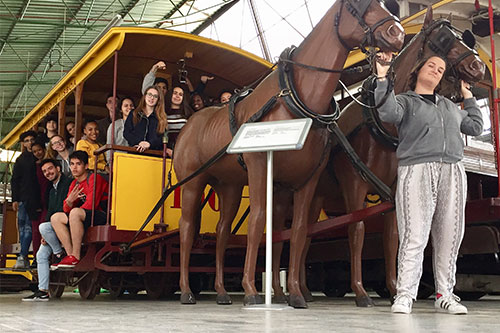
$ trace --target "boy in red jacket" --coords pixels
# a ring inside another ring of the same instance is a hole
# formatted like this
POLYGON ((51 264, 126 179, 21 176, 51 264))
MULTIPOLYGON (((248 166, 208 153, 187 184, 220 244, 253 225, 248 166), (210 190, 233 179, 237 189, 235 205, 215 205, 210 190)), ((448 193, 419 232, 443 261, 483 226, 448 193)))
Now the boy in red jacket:
POLYGON ((106 214, 103 209, 106 205, 108 197, 108 182, 98 174, 91 174, 88 170, 88 153, 78 150, 69 155, 70 167, 74 180, 70 186, 67 198, 64 200, 63 207, 64 213, 57 213, 51 216, 51 224, 68 255, 60 261, 56 268, 72 268, 79 263, 81 255, 81 245, 84 234, 87 228, 91 226, 92 208, 92 201, 94 182, 96 182, 95 200, 94 225, 102 225, 106 224, 106 214))

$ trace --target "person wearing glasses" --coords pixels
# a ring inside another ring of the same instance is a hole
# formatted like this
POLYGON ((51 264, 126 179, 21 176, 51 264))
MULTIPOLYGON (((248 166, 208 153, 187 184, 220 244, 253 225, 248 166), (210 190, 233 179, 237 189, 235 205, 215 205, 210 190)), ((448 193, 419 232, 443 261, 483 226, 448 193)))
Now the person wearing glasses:
POLYGON ((163 95, 158 87, 154 86, 150 86, 145 91, 136 109, 129 114, 125 122, 123 135, 130 146, 136 148, 137 151, 142 152, 148 149, 158 150, 162 150, 162 138, 167 126, 167 118, 164 104, 163 95))
POLYGON ((73 148, 71 147, 68 148, 65 141, 63 137, 59 135, 54 135, 50 140, 49 150, 53 156, 48 157, 56 159, 59 163, 61 168, 61 172, 67 177, 72 178, 69 162, 69 155, 73 152, 73 148))
POLYGON ((34 144, 37 133, 33 131, 25 131, 20 136, 20 140, 23 152, 16 160, 13 168, 13 172, 11 180, 12 200, 12 204, 13 210, 17 212, 19 239, 21 248, 15 264, 13 268, 17 270, 24 270, 29 268, 28 252, 32 239, 32 221, 37 221, 39 217, 40 207, 40 192, 36 174, 36 159, 32 152, 32 145, 34 144))

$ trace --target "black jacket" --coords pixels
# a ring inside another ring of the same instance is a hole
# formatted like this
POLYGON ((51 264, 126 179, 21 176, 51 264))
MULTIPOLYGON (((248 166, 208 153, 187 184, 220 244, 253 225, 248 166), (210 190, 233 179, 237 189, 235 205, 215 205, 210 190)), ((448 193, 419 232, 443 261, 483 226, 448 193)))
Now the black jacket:
POLYGON ((147 117, 141 112, 139 112, 140 119, 138 123, 134 126, 133 119, 133 112, 130 112, 125 122, 124 129, 124 137, 127 141, 130 146, 134 146, 138 144, 142 141, 147 141, 151 145, 149 149, 158 150, 162 150, 162 134, 157 134, 158 120, 154 112, 147 117))
POLYGON ((61 173, 60 179, 57 185, 57 191, 54 187, 52 183, 50 186, 50 190, 49 194, 48 207, 47 214, 44 221, 50 221, 50 217, 55 213, 59 212, 63 212, 63 203, 67 196, 70 185, 73 179, 68 178, 68 177, 61 173))
POLYGON ((38 212, 41 207, 40 190, 36 174, 36 159, 32 153, 25 151, 17 159, 14 165, 11 181, 12 197, 13 202, 24 202, 29 216, 30 220, 36 220, 39 216, 38 212))

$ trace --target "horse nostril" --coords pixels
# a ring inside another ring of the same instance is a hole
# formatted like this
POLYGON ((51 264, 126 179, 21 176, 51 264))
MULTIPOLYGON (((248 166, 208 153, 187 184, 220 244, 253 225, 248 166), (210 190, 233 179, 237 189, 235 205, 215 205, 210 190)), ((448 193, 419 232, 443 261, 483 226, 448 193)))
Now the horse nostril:
POLYGON ((481 71, 483 68, 484 64, 480 61, 476 59, 477 60, 475 60, 470 64, 470 68, 473 70, 477 71, 481 71))
POLYGON ((388 36, 391 36, 396 38, 400 37, 403 33, 396 25, 392 24, 388 27, 387 32, 388 36))

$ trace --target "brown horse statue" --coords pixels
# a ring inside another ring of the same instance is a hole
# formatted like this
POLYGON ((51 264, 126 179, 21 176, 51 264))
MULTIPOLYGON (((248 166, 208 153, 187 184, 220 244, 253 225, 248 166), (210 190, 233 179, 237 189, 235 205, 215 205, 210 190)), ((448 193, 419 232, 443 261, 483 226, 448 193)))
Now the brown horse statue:
MULTIPOLYGON (((236 156, 225 155, 206 170, 182 187, 182 215, 179 222, 180 234, 180 276, 181 304, 192 304, 196 301, 190 289, 188 276, 190 255, 196 229, 200 219, 200 198, 207 183, 214 188, 220 199, 220 218, 217 228, 216 263, 216 279, 217 303, 230 305, 231 301, 224 287, 223 278, 224 253, 230 232, 230 228, 240 202, 242 187, 248 183, 251 209, 248 222, 247 248, 242 285, 245 291, 244 304, 256 304, 262 302, 255 287, 255 273, 257 256, 265 225, 266 153, 249 153, 242 155, 248 171, 244 172, 236 156)), ((289 71, 294 70, 291 80, 295 88, 294 95, 316 119, 332 118, 327 114, 340 73, 331 70, 341 70, 351 48, 364 45, 378 46, 385 50, 398 50, 402 47, 404 36, 403 30, 397 18, 393 17, 379 0, 340 0, 335 3, 309 35, 294 52, 287 64, 289 71), (291 65, 289 61, 315 67, 313 69, 291 65), (317 70, 319 67, 331 71, 317 70)), ((289 280, 290 304, 295 307, 307 307, 299 287, 299 265, 305 242, 311 201, 320 175, 328 159, 329 151, 329 132, 315 121, 302 150, 291 152, 279 152, 274 155, 274 181, 294 191, 294 199, 289 280)), ((192 116, 180 134, 175 147, 174 168, 178 178, 183 179, 195 171, 232 140, 229 123, 227 106, 206 108, 192 116)), ((297 118, 283 99, 291 96, 291 90, 281 89, 279 85, 279 71, 274 71, 259 84, 251 95, 235 105, 235 116, 237 124, 242 124, 272 99, 276 98, 276 103, 260 121, 271 121, 297 118)))
MULTIPOLYGON (((439 36, 448 26, 449 34, 453 34, 453 45, 446 55, 448 63, 455 76, 468 82, 477 82, 484 76, 485 66, 475 52, 471 50, 453 30, 449 28, 449 22, 445 20, 432 21, 432 9, 429 8, 425 18, 423 28, 402 51, 394 62, 395 80, 394 90, 396 94, 408 90, 408 82, 411 70, 420 57, 427 57, 437 50, 428 42, 439 36)), ((376 137, 363 119, 362 107, 353 101, 349 106, 343 110, 338 121, 339 126, 348 137, 352 146, 360 158, 373 173, 388 186, 394 188, 397 174, 397 162, 395 148, 391 143, 376 137)), ((321 176, 315 197, 320 203, 312 204, 311 223, 317 220, 321 208, 343 197, 346 213, 351 212, 364 208, 365 199, 368 193, 375 193, 376 189, 362 179, 344 152, 332 147, 332 151, 328 165, 321 176)), ((363 221, 348 225, 348 230, 351 264, 351 287, 356 295, 356 304, 363 307, 373 306, 373 302, 364 289, 362 281, 362 252, 365 230, 363 221)), ((396 293, 396 259, 398 244, 397 226, 394 212, 384 214, 384 230, 383 234, 386 276, 386 285, 392 297, 396 293)), ((392 124, 382 123, 386 133, 397 138, 397 130, 392 124)), ((276 290, 280 290, 276 276, 273 285, 276 294, 276 290)), ((303 291, 307 289, 305 282, 301 281, 303 291)), ((440 42, 438 37, 434 42, 440 42)), ((305 262, 305 254, 302 261, 305 262)))

